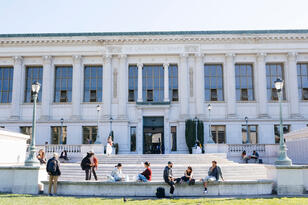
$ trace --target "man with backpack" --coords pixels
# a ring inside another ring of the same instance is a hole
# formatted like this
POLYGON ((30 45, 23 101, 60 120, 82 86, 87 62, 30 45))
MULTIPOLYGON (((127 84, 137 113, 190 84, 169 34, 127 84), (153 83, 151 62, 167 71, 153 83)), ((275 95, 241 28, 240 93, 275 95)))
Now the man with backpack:
POLYGON ((47 163, 46 170, 49 176, 49 187, 48 192, 49 196, 52 196, 51 191, 52 186, 53 184, 54 195, 56 195, 57 190, 57 186, 58 178, 61 174, 59 166, 60 166, 60 163, 58 159, 58 155, 59 154, 55 153, 53 154, 53 158, 49 159, 47 163))
POLYGON ((93 154, 92 152, 88 152, 86 156, 86 157, 83 158, 81 162, 81 166, 82 170, 84 170, 86 175, 86 179, 84 180, 90 180, 91 178, 91 169, 93 165, 91 162, 91 158, 93 154))

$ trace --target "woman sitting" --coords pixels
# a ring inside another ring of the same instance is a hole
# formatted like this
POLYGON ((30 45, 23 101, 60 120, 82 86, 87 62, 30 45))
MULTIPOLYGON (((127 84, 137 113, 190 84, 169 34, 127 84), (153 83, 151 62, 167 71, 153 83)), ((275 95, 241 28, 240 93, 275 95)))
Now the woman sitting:
POLYGON ((196 180, 193 179, 193 173, 191 165, 190 167, 189 165, 187 169, 184 173, 184 175, 185 176, 181 177, 181 179, 180 183, 184 182, 188 182, 190 184, 194 184, 192 183, 196 180))
POLYGON ((246 163, 248 163, 249 158, 250 160, 249 155, 248 157, 245 150, 244 150, 241 155, 242 160, 246 163))
POLYGON ((110 176, 108 176, 112 182, 123 181, 125 180, 125 177, 122 172, 122 165, 123 164, 119 163, 114 167, 116 168, 112 171, 110 176))
POLYGON ((40 162, 40 164, 46 164, 46 162, 45 153, 43 149, 40 149, 38 153, 37 158, 40 162))
POLYGON ((138 175, 138 181, 146 182, 151 181, 152 175, 152 170, 150 168, 150 163, 146 161, 145 163, 144 161, 144 167, 146 168, 143 172, 138 175))

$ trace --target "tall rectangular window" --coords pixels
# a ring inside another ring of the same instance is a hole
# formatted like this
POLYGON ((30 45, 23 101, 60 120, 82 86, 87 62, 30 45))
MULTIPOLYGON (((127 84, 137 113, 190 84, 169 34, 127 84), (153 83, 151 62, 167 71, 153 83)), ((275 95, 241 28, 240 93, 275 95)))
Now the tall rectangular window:
MULTIPOLYGON (((257 144, 258 142, 258 140, 257 125, 248 125, 248 130, 249 142, 252 144, 257 144)), ((247 143, 247 129, 246 125, 242 125, 242 143, 245 144, 247 143)))
POLYGON ((164 96, 164 70, 162 65, 148 65, 143 67, 143 73, 142 71, 143 81, 143 100, 147 102, 147 101, 152 102, 163 102, 164 96))
POLYGON ((172 146, 171 151, 177 151, 177 127, 175 126, 171 126, 171 134, 172 140, 171 138, 172 146))
POLYGON ((31 92, 33 82, 37 81, 38 82, 41 84, 41 87, 40 92, 38 96, 38 102, 42 101, 41 100, 42 95, 42 84, 43 72, 43 68, 39 66, 32 66, 26 68, 26 82, 25 89, 24 102, 30 103, 28 102, 33 102, 32 95, 32 90, 31 92))
MULTIPOLYGON (((280 142, 280 125, 274 125, 275 142, 277 144, 281 143, 280 142)), ((283 131, 283 134, 286 134, 290 132, 290 125, 286 124, 285 123, 282 127, 283 131)))
POLYGON ((308 100, 308 63, 298 63, 297 66, 297 71, 298 87, 299 99, 302 100, 308 100))
MULTIPOLYGON (((277 101, 278 99, 277 91, 274 84, 277 78, 284 80, 283 65, 282 63, 268 63, 270 64, 266 64, 266 70, 267 88, 267 99, 270 101, 277 101)), ((285 94, 285 86, 284 84, 283 91, 283 97, 284 101, 286 99, 285 94)))
POLYGON ((130 65, 128 69, 129 69, 128 75, 129 73, 128 80, 128 101, 131 102, 136 102, 137 100, 138 81, 138 69, 136 65, 130 65))
POLYGON ((13 79, 13 68, 11 67, 0 67, 0 103, 11 103, 12 99, 13 79))
POLYGON ((32 126, 21 126, 20 129, 20 133, 27 135, 31 136, 29 137, 31 138, 27 140, 27 144, 30 144, 31 140, 32 132, 32 126))
POLYGON ((62 127, 63 128, 62 131, 62 137, 61 139, 61 126, 51 126, 51 144, 58 144, 63 143, 61 144, 66 144, 67 138, 67 127, 65 126, 62 127))
POLYGON ((236 64, 235 67, 236 90, 236 100, 239 101, 253 101, 254 99, 254 92, 253 73, 253 69, 251 64, 236 64))
POLYGON ((71 102, 72 98, 72 73, 73 71, 71 66, 57 66, 55 72, 55 89, 54 102, 71 102))
POLYGON ((132 152, 135 152, 136 150, 136 127, 134 126, 132 127, 130 127, 130 145, 131 143, 130 147, 130 151, 132 152))
POLYGON ((211 128, 212 135, 213 141, 217 144, 225 144, 226 142, 226 140, 225 135, 226 137, 225 126, 223 125, 212 125, 211 128))
POLYGON ((208 101, 222 101, 224 100, 223 87, 223 69, 221 64, 206 64, 205 63, 204 68, 205 92, 205 100, 208 101))
POLYGON ((179 100, 178 91, 178 69, 177 65, 170 65, 169 68, 168 72, 169 74, 169 97, 170 101, 177 101, 179 100))
POLYGON ((83 144, 94 144, 97 138, 97 126, 84 126, 82 127, 83 133, 83 144))
POLYGON ((85 66, 84 71, 84 102, 101 102, 102 100, 102 79, 103 81, 102 67, 100 66, 85 66))

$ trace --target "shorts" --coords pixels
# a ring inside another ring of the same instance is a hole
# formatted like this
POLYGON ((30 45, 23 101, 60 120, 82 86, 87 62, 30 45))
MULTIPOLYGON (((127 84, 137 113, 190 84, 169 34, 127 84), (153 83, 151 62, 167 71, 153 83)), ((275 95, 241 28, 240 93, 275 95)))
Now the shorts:
POLYGON ((202 182, 205 182, 216 181, 216 177, 212 176, 207 176, 206 178, 202 179, 202 182))

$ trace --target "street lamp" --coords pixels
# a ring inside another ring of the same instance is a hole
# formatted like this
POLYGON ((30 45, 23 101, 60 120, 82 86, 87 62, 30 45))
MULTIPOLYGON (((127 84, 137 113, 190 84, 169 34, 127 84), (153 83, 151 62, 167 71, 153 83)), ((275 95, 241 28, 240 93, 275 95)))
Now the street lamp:
POLYGON ((60 144, 63 144, 63 126, 64 120, 62 117, 60 120, 61 125, 60 136, 60 144))
POLYGON ((40 88, 41 84, 36 81, 32 84, 31 91, 32 89, 33 103, 33 109, 32 128, 32 132, 31 141, 29 149, 29 155, 25 162, 25 166, 30 166, 39 165, 39 163, 36 157, 35 137, 36 131, 36 106, 38 95, 40 88))
POLYGON ((108 135, 113 136, 112 126, 112 122, 113 118, 111 116, 110 119, 110 134, 108 135))
POLYGON ((246 144, 250 144, 249 132, 248 127, 248 118, 246 115, 245 119, 246 125, 246 138, 247 136, 246 144))
POLYGON ((95 143, 96 144, 101 144, 101 142, 99 132, 99 114, 101 110, 101 109, 100 105, 98 105, 96 106, 97 114, 97 137, 95 143))
POLYGON ((279 101, 280 113, 280 128, 279 126, 280 132, 280 143, 279 154, 278 158, 275 163, 277 165, 292 165, 292 163, 291 159, 288 158, 287 153, 287 149, 286 145, 284 141, 282 122, 282 90, 284 81, 279 78, 273 83, 275 83, 275 87, 277 90, 278 97, 279 101))
POLYGON ((198 143, 197 132, 197 128, 198 118, 196 117, 194 118, 195 126, 195 147, 197 148, 198 144, 197 141, 198 143))
POLYGON ((211 126, 211 111, 212 107, 211 104, 208 104, 209 118, 209 133, 208 140, 208 144, 213 144, 214 143, 212 135, 211 126))

